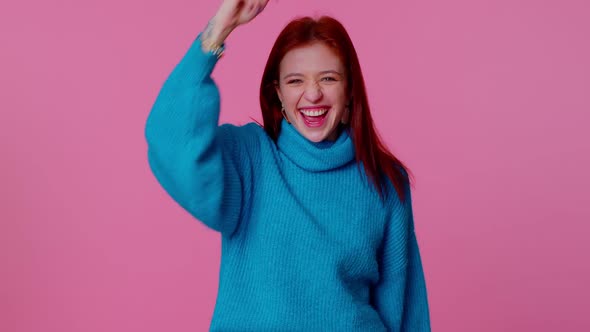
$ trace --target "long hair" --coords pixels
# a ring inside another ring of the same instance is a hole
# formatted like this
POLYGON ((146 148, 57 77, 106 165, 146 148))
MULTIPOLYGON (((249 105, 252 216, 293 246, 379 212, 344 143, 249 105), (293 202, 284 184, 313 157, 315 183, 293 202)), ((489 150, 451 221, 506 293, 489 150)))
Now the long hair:
POLYGON ((327 16, 323 16, 318 19, 307 17, 297 18, 290 22, 280 33, 272 48, 263 73, 260 89, 260 102, 262 113, 264 130, 272 139, 276 141, 280 132, 282 119, 281 104, 275 89, 275 84, 279 79, 279 65, 286 53, 295 48, 317 42, 322 42, 333 50, 340 58, 346 69, 348 93, 350 100, 350 120, 346 129, 351 133, 351 137, 354 145, 357 164, 363 166, 366 174, 382 198, 387 192, 387 178, 392 183, 401 200, 405 200, 404 187, 409 184, 409 169, 389 151, 376 132, 370 110, 364 81, 356 51, 350 38, 342 24, 335 19, 327 16))

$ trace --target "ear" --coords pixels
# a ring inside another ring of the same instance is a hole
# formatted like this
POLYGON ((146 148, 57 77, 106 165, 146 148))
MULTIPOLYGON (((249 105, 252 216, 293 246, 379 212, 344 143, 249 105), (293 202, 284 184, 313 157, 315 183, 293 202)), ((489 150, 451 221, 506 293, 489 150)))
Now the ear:
POLYGON ((280 90, 280 84, 275 80, 273 82, 275 89, 276 92, 278 97, 282 104, 283 98, 282 94, 280 90))

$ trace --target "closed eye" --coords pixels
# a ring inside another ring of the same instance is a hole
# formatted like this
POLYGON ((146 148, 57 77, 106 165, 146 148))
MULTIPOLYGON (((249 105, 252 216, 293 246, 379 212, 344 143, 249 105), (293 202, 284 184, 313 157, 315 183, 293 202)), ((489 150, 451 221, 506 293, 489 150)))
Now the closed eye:
POLYGON ((299 79, 291 79, 293 80, 289 80, 288 79, 287 84, 291 84, 300 83, 303 81, 299 79))

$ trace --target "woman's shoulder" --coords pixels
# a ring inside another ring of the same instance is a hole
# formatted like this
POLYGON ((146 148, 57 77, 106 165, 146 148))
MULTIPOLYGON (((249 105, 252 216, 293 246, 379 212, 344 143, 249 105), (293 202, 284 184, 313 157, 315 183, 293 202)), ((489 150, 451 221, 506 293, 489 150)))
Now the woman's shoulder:
POLYGON ((239 125, 227 123, 220 125, 220 131, 225 140, 230 141, 233 146, 242 150, 246 150, 252 153, 258 153, 262 149, 268 148, 272 141, 265 131, 263 127, 257 123, 253 122, 239 125))
POLYGON ((396 185, 388 176, 384 176, 384 189, 387 205, 396 210, 404 210, 412 206, 412 184, 409 173, 405 167, 398 165, 391 165, 398 170, 396 185))
POLYGON ((229 135, 244 140, 256 140, 268 138, 265 132, 263 127, 257 123, 254 122, 250 122, 245 124, 236 124, 226 123, 219 126, 224 135, 229 135))

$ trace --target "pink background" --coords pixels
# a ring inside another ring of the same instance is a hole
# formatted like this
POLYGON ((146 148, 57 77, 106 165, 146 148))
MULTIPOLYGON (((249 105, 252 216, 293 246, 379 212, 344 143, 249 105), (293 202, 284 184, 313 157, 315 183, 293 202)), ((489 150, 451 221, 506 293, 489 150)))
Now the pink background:
MULTIPOLYGON (((415 218, 426 272, 434 331, 589 331, 590 268, 588 263, 590 220, 590 163, 589 134, 590 89, 589 4, 584 0, 315 1, 273 0, 259 19, 235 32, 228 41, 228 52, 215 71, 223 97, 222 120, 240 124, 260 117, 256 98, 261 71, 274 38, 292 16, 304 14, 332 14, 345 24, 357 47, 368 86, 372 109, 382 135, 393 151, 413 169, 417 179, 414 195, 415 218)), ((206 331, 214 308, 220 254, 220 237, 193 219, 165 194, 148 170, 143 132, 145 119, 165 78, 218 6, 219 1, 2 1, 0 4, 0 331, 206 331)))

